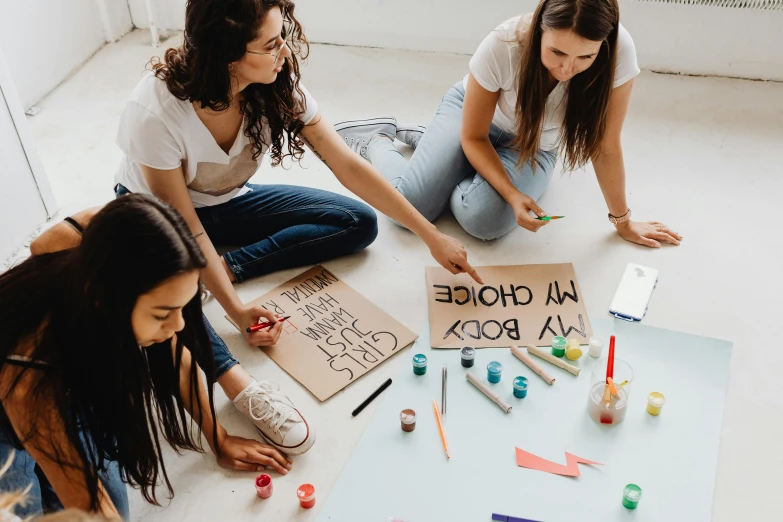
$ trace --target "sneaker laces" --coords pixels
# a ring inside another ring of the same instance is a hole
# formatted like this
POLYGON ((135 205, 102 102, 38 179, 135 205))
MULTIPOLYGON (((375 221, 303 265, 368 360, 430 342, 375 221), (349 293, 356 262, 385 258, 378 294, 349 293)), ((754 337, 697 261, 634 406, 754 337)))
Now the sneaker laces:
POLYGON ((366 140, 362 139, 360 140, 356 138, 350 137, 344 137, 345 141, 349 148, 355 152, 359 153, 362 157, 366 157, 367 149, 367 144, 366 140))
POLYGON ((247 390, 248 396, 248 407, 250 415, 255 421, 262 422, 266 422, 273 428, 275 433, 279 433, 282 425, 294 415, 292 411, 285 412, 281 408, 281 403, 284 408, 285 406, 283 399, 289 399, 285 395, 279 392, 279 385, 271 381, 267 381, 250 386, 247 390), (260 412, 258 415, 256 411, 260 412))

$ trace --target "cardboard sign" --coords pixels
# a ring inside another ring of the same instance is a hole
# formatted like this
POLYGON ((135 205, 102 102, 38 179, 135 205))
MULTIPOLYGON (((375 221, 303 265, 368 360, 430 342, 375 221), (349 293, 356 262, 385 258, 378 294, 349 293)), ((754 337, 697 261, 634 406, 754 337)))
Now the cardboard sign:
POLYGON ((431 342, 432 348, 459 348, 466 345, 477 347, 502 347, 531 344, 541 346, 551 345, 552 338, 557 335, 577 339, 582 344, 587 344, 592 331, 572 263, 562 264, 476 267, 485 284, 481 286, 465 274, 453 275, 441 267, 426 267, 426 274, 431 342))
POLYGON ((419 337, 343 282, 323 266, 318 265, 251 302, 275 313, 292 317, 283 322, 283 331, 276 346, 262 348, 266 354, 322 402, 376 367, 419 337))

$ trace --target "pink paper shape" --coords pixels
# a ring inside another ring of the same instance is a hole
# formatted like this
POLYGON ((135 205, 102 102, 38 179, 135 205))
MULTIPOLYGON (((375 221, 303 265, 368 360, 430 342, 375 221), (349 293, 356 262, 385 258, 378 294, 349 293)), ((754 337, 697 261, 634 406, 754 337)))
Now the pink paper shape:
POLYGON ((581 475, 577 464, 603 465, 600 463, 588 460, 566 452, 566 465, 556 463, 515 447, 518 466, 564 476, 576 477, 581 475))

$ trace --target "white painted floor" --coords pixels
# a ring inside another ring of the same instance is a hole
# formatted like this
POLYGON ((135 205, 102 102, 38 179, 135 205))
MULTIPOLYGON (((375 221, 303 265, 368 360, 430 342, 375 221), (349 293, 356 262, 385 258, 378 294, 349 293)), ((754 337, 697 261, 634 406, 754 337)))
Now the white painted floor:
MULTIPOLYGON (((620 240, 606 220, 606 209, 592 171, 558 175, 540 203, 550 213, 568 216, 535 236, 521 229, 493 243, 483 243, 466 236, 449 216, 438 220, 438 227, 465 242, 474 265, 574 262, 590 315, 603 317, 625 263, 633 261, 661 269, 661 276, 645 324, 735 341, 715 493, 713 521, 778 520, 778 493, 783 487, 781 442, 783 438, 783 395, 779 386, 783 357, 778 328, 781 323, 783 236, 780 231, 779 198, 783 188, 783 84, 642 74, 637 81, 624 135, 630 204, 636 218, 663 221, 685 236, 680 248, 645 249, 620 240)), ((401 364, 409 364, 407 352, 321 405, 257 349, 247 348, 213 301, 206 312, 239 359, 258 377, 278 380, 318 428, 318 442, 308 454, 296 459, 293 472, 275 480, 275 493, 269 501, 256 500, 252 474, 219 469, 211 455, 170 456, 166 463, 177 495, 165 509, 146 505, 136 492, 131 493, 134 520, 312 521, 317 514, 372 414, 377 403, 354 420, 348 413, 401 364), (318 504, 312 511, 300 511, 293 492, 304 481, 317 485, 318 504)), ((137 32, 102 49, 85 67, 39 104, 44 111, 30 119, 45 167, 64 214, 86 206, 103 203, 112 197, 112 176, 121 156, 113 141, 122 106, 152 53, 147 32, 137 32)), ((401 121, 428 122, 446 89, 465 74, 469 57, 313 45, 310 63, 304 70, 304 81, 331 122, 364 116, 394 115, 401 121)), ((427 319, 422 267, 433 263, 424 244, 381 217, 379 239, 363 254, 327 263, 332 271, 416 332, 427 319)), ((308 154, 305 169, 262 169, 253 182, 287 182, 347 193, 316 158, 308 154)), ((300 272, 296 269, 240 285, 240 296, 248 301, 300 272)), ((254 431, 217 392, 220 417, 231 433, 252 437, 254 431)), ((386 513, 368 513, 367 521, 384 519, 386 513)))

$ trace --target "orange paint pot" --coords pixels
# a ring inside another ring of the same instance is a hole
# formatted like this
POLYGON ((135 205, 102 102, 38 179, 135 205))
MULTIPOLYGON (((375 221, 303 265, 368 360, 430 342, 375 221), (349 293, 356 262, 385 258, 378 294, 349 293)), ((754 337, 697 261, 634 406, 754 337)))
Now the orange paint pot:
POLYGON ((305 509, 310 509, 315 505, 316 499, 315 489, 313 485, 309 484, 302 484, 297 490, 297 497, 300 502, 300 506, 305 509))

